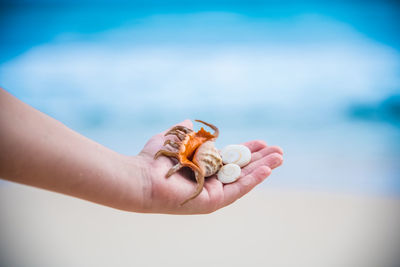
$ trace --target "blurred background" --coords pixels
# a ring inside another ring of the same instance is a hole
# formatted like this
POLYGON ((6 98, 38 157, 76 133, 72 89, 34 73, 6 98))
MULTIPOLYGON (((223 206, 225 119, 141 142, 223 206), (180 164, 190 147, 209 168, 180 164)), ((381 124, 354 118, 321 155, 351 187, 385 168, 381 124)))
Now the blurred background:
POLYGON ((400 267, 400 92, 400 5, 395 1, 228 1, 220 0, 210 1, 36 0, 2 0, 0 4, 0 86, 20 99, 95 141, 124 154, 136 155, 151 136, 186 118, 203 120, 218 125, 221 134, 217 142, 218 147, 254 139, 265 139, 268 144, 281 146, 285 152, 285 162, 256 190, 230 207, 206 216, 177 216, 129 214, 42 190, 0 181, 0 266, 196 266, 369 266, 400 267))

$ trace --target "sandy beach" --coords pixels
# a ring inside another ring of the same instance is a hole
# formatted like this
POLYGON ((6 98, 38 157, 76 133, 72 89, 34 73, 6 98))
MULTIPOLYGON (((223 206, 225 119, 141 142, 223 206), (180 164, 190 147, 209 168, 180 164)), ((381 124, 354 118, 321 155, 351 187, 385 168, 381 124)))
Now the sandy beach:
POLYGON ((345 195, 326 193, 269 189, 262 188, 254 191, 231 206, 209 215, 181 216, 138 214, 119 211, 62 195, 21 185, 6 182, 0 185, 0 266, 56 266, 60 267, 75 266, 256 266, 335 266, 346 267, 363 266, 396 267, 400 262, 400 198, 345 195))

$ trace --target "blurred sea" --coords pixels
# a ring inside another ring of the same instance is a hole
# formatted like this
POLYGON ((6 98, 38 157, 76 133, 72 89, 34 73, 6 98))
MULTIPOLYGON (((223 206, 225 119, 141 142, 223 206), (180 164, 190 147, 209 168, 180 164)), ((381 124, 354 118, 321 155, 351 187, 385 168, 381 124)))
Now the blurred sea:
POLYGON ((19 1, 1 1, 0 22, 0 85, 23 101, 59 120, 80 133, 122 153, 135 155, 151 136, 186 118, 205 120, 219 126, 221 134, 217 144, 221 149, 224 145, 262 138, 272 145, 279 145, 285 150, 285 162, 263 186, 364 194, 400 195, 400 36, 398 32, 400 7, 395 1, 335 1, 321 2, 268 1, 246 2, 235 1, 228 5, 226 1, 170 1, 168 5, 157 1, 69 1, 19 1))

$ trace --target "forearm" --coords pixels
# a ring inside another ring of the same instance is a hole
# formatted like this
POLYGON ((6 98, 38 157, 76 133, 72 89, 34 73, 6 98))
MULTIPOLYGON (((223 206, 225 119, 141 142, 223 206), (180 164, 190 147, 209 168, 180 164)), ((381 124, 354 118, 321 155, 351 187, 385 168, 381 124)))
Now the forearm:
POLYGON ((131 183, 126 180, 136 178, 127 176, 127 165, 136 163, 109 149, 78 134, 59 122, 25 104, 0 88, 0 177, 9 180, 62 193, 110 206, 121 208, 122 203, 127 203, 127 198, 130 198, 129 204, 140 200, 138 188, 130 188, 131 183))

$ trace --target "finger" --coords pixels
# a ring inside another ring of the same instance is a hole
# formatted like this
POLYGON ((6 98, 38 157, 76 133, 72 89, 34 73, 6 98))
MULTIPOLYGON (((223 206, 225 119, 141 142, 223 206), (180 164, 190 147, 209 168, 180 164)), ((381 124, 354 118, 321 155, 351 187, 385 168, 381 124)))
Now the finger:
POLYGON ((249 174, 254 170, 261 166, 267 166, 271 169, 272 169, 276 168, 282 164, 283 160, 283 158, 281 154, 277 153, 272 153, 258 160, 251 163, 242 169, 242 176, 245 176, 249 174))
POLYGON ((256 152, 252 153, 251 158, 251 162, 257 161, 258 160, 262 158, 267 155, 274 153, 279 153, 277 154, 283 155, 283 151, 280 147, 276 146, 270 146, 265 148, 264 148, 256 152))
POLYGON ((223 190, 224 188, 224 197, 223 206, 227 206, 247 193, 251 190, 257 185, 266 179, 271 173, 271 169, 267 166, 260 166, 249 174, 241 178, 235 182, 231 184, 224 185, 223 190))
POLYGON ((267 147, 267 145, 265 141, 261 140, 254 140, 252 141, 251 141, 243 143, 243 145, 247 146, 250 150, 253 153, 258 151, 266 147, 267 147))

